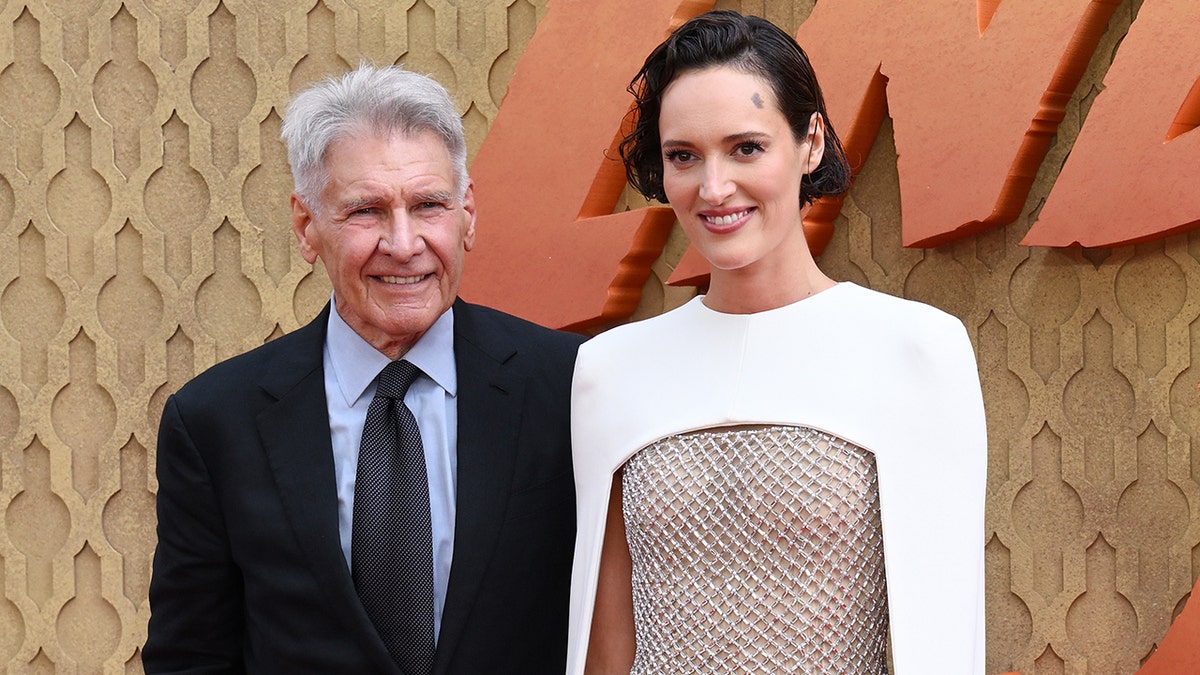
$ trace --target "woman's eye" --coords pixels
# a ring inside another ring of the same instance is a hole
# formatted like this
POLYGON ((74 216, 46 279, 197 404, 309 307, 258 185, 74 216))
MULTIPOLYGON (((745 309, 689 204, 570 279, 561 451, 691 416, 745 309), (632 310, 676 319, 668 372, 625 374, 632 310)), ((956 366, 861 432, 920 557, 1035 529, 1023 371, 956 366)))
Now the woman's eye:
POLYGON ((735 153, 737 156, 746 157, 752 156, 762 151, 763 149, 762 144, 755 142, 746 142, 738 145, 735 149, 735 153))
POLYGON ((693 157, 692 153, 682 150, 671 150, 666 153, 666 158, 668 162, 675 163, 686 162, 690 161, 693 157))

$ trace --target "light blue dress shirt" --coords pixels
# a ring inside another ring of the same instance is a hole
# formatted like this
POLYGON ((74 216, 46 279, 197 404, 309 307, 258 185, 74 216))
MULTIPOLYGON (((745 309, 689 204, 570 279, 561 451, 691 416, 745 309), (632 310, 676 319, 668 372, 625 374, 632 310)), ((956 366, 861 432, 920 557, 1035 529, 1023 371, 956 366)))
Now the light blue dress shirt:
MULTIPOLYGON (((439 634, 453 552, 457 469, 457 381, 453 345, 453 311, 448 309, 403 357, 423 372, 409 388, 404 400, 417 420, 424 449, 429 486, 433 544, 435 641, 439 634)), ((352 330, 339 315, 336 306, 330 314, 324 351, 325 390, 329 416, 337 492, 340 542, 348 567, 352 565, 351 551, 353 508, 358 454, 367 411, 376 391, 376 377, 390 361, 352 330)))

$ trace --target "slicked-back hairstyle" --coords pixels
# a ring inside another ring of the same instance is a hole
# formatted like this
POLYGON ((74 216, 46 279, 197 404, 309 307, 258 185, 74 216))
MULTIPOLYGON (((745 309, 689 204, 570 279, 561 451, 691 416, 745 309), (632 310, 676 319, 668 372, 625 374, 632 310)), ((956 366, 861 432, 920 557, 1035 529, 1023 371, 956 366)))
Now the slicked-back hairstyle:
POLYGON ((324 164, 329 147, 335 141, 357 134, 413 134, 431 130, 441 139, 448 151, 455 173, 457 198, 462 200, 469 182, 466 166, 466 146, 462 123, 453 101, 446 89, 431 78, 392 65, 379 67, 365 63, 339 77, 330 77, 297 94, 288 106, 281 125, 281 137, 286 145, 296 193, 309 209, 319 209, 320 196, 328 181, 328 173, 324 164))
POLYGON ((622 139, 619 149, 630 184, 647 198, 667 202, 663 186, 663 161, 659 131, 659 118, 663 93, 676 78, 685 73, 710 67, 726 66, 761 78, 770 85, 778 105, 798 143, 806 138, 813 112, 819 113, 824 122, 824 154, 818 167, 802 179, 800 196, 803 203, 810 203, 818 197, 842 194, 849 188, 851 173, 843 148, 828 118, 822 93, 808 57, 791 36, 767 20, 726 10, 717 10, 702 14, 684 23, 649 55, 627 90, 636 98, 632 114, 632 131, 622 139))

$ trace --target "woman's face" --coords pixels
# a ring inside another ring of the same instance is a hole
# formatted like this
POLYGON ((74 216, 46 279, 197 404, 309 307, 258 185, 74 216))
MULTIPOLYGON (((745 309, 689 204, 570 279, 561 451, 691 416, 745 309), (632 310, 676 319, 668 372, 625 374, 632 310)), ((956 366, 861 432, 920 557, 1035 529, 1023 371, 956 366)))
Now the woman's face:
POLYGON ((745 273, 769 279, 781 271, 794 270, 808 253, 801 222, 800 184, 802 176, 820 163, 822 147, 818 134, 815 145, 807 140, 797 143, 768 83, 763 78, 724 66, 717 66, 683 73, 668 86, 662 95, 659 126, 664 165, 663 182, 665 192, 689 240, 713 267, 714 281, 719 273, 745 273))

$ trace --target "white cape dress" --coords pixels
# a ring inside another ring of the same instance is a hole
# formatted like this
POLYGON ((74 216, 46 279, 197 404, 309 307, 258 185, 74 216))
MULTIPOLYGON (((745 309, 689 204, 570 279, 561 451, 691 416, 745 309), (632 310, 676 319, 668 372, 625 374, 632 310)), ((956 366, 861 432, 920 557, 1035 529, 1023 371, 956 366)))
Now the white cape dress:
POLYGON ((889 609, 893 675, 982 675, 984 671, 984 515, 986 480, 986 431, 983 406, 973 349, 960 320, 937 309, 844 283, 774 311, 742 315, 718 313, 705 307, 702 296, 665 315, 609 330, 581 346, 577 360, 572 394, 572 432, 577 498, 578 529, 572 581, 567 675, 583 674, 597 584, 598 570, 613 474, 634 454, 651 443, 677 433, 748 423, 808 426, 842 438, 874 453, 877 467, 889 609))

